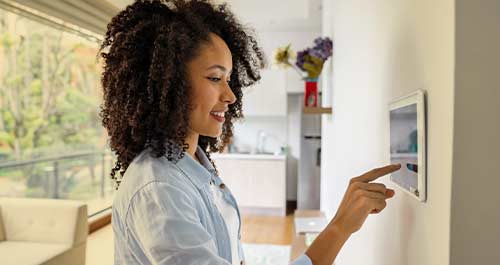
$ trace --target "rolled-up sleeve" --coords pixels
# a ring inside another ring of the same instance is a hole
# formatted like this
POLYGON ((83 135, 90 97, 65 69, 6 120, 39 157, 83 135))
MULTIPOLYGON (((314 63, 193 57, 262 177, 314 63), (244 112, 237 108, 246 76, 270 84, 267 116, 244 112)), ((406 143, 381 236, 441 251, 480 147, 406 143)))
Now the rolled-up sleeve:
POLYGON ((306 255, 304 254, 300 256, 295 260, 291 263, 289 264, 292 265, 313 265, 311 259, 306 255))
POLYGON ((232 265, 218 255, 216 245, 214 240, 202 225, 194 202, 187 193, 170 184, 161 182, 152 182, 142 188, 133 196, 126 219, 128 236, 133 238, 151 264, 166 265, 232 265))

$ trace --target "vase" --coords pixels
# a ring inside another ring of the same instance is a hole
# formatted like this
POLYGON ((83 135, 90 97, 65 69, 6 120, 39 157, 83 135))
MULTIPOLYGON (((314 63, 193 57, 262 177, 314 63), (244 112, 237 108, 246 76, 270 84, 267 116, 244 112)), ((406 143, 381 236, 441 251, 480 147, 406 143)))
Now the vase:
POLYGON ((307 107, 317 107, 318 97, 318 78, 306 78, 305 86, 304 99, 304 106, 307 107))

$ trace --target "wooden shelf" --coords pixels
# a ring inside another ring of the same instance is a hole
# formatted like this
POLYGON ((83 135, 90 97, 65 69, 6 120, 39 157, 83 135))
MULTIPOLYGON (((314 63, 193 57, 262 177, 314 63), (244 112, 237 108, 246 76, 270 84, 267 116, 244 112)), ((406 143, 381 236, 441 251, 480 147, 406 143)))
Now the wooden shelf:
POLYGON ((304 107, 303 109, 303 113, 306 114, 332 114, 332 108, 330 107, 304 107))

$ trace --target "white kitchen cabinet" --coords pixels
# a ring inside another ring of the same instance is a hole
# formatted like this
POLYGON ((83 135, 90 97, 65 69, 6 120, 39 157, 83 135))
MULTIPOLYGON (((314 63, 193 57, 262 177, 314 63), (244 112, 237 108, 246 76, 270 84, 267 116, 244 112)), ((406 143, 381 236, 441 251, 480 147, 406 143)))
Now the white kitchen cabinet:
POLYGON ((255 85, 243 89, 244 96, 243 97, 243 112, 246 117, 258 116, 287 116, 287 106, 286 77, 286 72, 279 69, 265 69, 261 71, 261 80, 255 85))
POLYGON ((286 215, 286 156, 282 155, 258 155, 236 154, 212 154, 212 157, 218 169, 220 177, 233 194, 237 201, 242 213, 269 215, 286 215))
POLYGON ((305 86, 305 82, 294 69, 287 69, 286 72, 286 77, 285 82, 286 92, 292 94, 299 94, 304 93, 305 86))

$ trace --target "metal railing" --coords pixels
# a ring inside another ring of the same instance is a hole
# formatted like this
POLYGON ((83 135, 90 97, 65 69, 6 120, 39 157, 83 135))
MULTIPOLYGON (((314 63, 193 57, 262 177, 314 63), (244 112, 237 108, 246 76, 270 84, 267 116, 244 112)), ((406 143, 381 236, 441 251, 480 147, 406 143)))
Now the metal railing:
MULTIPOLYGON (((113 160, 110 152, 85 151, 87 152, 79 152, 68 154, 31 159, 16 161, 12 161, 0 162, 0 171, 20 169, 24 172, 34 172, 35 166, 43 166, 43 164, 50 164, 47 166, 41 168, 46 177, 43 183, 46 194, 42 197, 53 198, 57 199, 61 197, 60 189, 61 181, 61 173, 66 173, 63 171, 81 167, 88 167, 93 180, 95 176, 94 168, 100 163, 101 168, 100 185, 100 197, 103 198, 106 196, 106 168, 111 168, 113 160), (79 163, 75 163, 75 161, 84 161, 84 164, 79 163), (107 160, 109 160, 109 167, 106 166, 107 160)), ((40 173, 40 168, 38 168, 38 173, 40 173)), ((33 174, 31 173, 27 173, 26 175, 33 174)), ((28 178, 30 176, 24 176, 28 178)))

